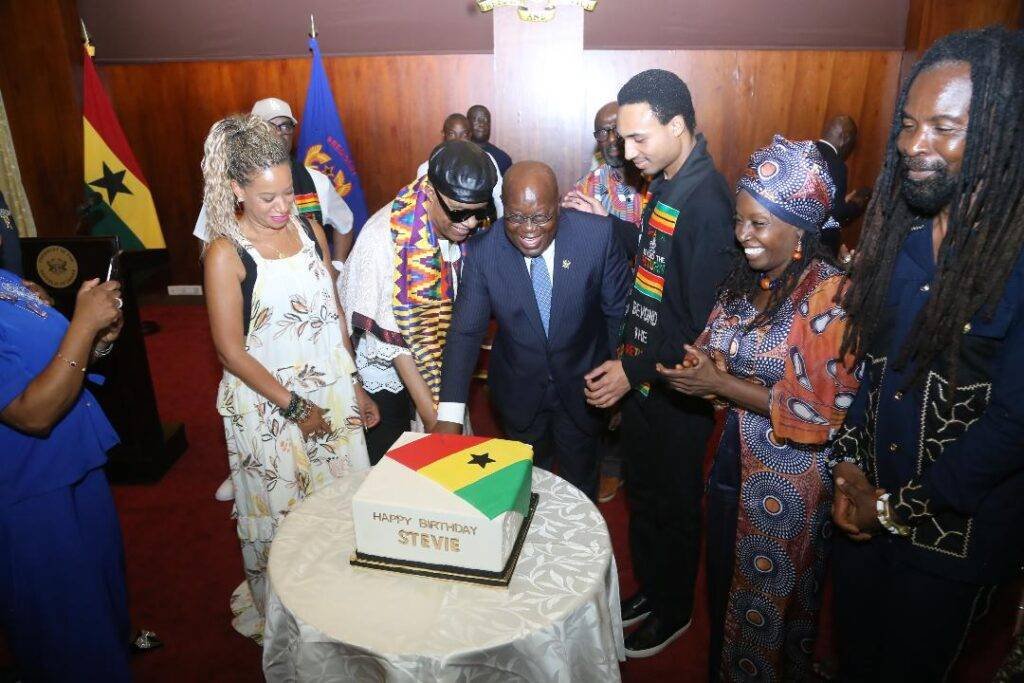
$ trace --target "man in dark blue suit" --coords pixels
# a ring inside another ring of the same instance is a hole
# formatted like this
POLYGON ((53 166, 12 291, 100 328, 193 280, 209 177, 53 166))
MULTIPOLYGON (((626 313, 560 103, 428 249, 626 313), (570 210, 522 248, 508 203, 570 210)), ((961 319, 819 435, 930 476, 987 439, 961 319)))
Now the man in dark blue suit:
POLYGON ((534 464, 550 470, 557 459, 560 474, 593 499, 598 491, 597 439, 603 424, 599 410, 586 405, 584 374, 615 355, 629 281, 628 263, 608 219, 571 210, 559 212, 559 194, 554 172, 539 161, 513 164, 504 179, 505 216, 491 229, 470 239, 443 357, 442 383, 436 432, 459 433, 472 374, 490 318, 497 319, 498 329, 489 359, 489 386, 507 438, 534 445, 534 464))

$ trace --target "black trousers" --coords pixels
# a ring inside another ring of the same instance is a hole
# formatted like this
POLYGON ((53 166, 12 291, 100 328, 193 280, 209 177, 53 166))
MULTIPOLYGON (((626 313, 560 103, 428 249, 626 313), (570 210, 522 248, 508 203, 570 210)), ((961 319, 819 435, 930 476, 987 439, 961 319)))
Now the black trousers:
POLYGON ((407 390, 403 388, 402 392, 394 393, 385 390, 369 394, 377 404, 380 413, 381 419, 377 426, 366 431, 366 441, 370 465, 376 465, 393 444, 404 432, 409 431, 412 414, 412 405, 410 396, 407 390))
POLYGON ((841 680, 845 682, 932 682, 945 680, 960 653, 970 627, 986 612, 995 587, 960 582, 927 573, 898 559, 893 545, 905 541, 881 535, 865 543, 857 543, 844 537, 836 538, 833 547, 834 606, 841 680))
POLYGON ((670 395, 655 388, 647 399, 641 401, 635 391, 624 403, 621 429, 627 484, 626 491, 630 509, 629 541, 633 566, 640 588, 660 617, 670 621, 686 622, 692 614, 694 590, 700 551, 701 500, 703 492, 702 468, 706 444, 713 430, 713 412, 708 402, 670 395))
POLYGON ((540 409, 531 424, 524 429, 514 429, 504 419, 502 425, 507 438, 532 445, 534 449, 534 465, 551 472, 557 465, 557 474, 578 488, 592 500, 596 501, 599 469, 597 433, 588 433, 580 428, 564 408, 553 386, 549 384, 540 409))
POLYGON ((719 681, 719 670, 724 639, 724 623, 735 565, 735 552, 741 472, 738 425, 738 420, 735 412, 729 411, 721 443, 718 448, 708 485, 708 496, 706 514, 706 557, 705 566, 710 633, 708 659, 709 681, 719 681))

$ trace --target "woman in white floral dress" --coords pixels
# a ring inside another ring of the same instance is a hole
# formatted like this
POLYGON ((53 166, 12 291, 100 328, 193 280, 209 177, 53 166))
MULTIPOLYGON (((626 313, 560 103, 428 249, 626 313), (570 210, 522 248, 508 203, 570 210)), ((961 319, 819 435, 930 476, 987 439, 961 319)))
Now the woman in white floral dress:
POLYGON ((373 402, 356 381, 350 345, 334 288, 334 273, 323 255, 329 253, 322 227, 293 215, 294 198, 288 154, 271 127, 258 116, 233 116, 214 124, 205 142, 203 165, 205 184, 204 200, 212 242, 204 255, 204 279, 214 344, 224 369, 216 403, 224 422, 231 477, 236 492, 234 509, 246 578, 232 596, 233 626, 241 633, 258 641, 262 638, 268 552, 278 524, 295 504, 340 476, 369 466, 362 426, 379 420, 373 402))

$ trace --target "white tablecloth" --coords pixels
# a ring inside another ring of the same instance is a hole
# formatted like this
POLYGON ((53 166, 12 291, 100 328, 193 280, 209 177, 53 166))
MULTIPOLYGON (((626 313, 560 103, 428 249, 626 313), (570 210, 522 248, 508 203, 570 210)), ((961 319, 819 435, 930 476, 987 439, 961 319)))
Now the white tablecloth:
POLYGON ((270 553, 263 668, 268 681, 308 681, 571 682, 620 681, 619 662, 624 655, 617 573, 607 527, 598 510, 582 493, 557 476, 535 468, 532 489, 540 495, 539 504, 511 582, 507 589, 425 578, 350 566, 349 560, 354 544, 350 499, 365 476, 365 471, 332 484, 294 509, 280 526, 270 553))

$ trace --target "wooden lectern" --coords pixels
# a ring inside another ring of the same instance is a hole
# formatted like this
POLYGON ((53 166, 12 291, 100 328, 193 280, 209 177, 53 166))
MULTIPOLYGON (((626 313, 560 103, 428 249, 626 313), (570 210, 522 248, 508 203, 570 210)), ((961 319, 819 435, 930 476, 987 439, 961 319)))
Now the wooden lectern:
MULTIPOLYGON (((88 387, 96 397, 120 437, 121 443, 110 450, 107 473, 111 481, 119 483, 155 482, 165 473, 187 447, 184 426, 180 423, 160 423, 132 278, 133 264, 151 257, 142 252, 125 252, 120 255, 119 279, 122 284, 124 326, 111 354, 97 363, 92 370, 107 379, 101 387, 91 383, 88 387)), ((111 259, 119 250, 117 238, 112 236, 84 236, 80 237, 22 238, 21 243, 24 278, 43 286, 55 301, 55 307, 68 318, 72 317, 77 293, 82 283, 88 279, 106 277, 111 259)))

